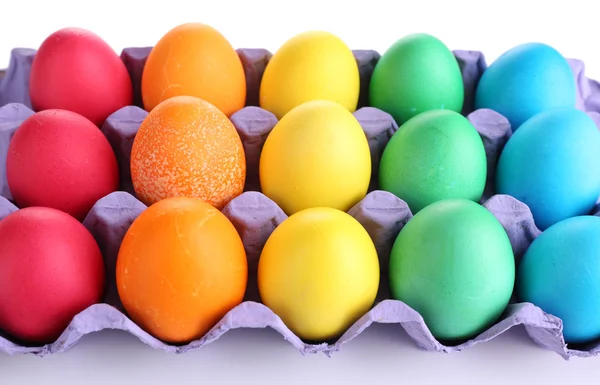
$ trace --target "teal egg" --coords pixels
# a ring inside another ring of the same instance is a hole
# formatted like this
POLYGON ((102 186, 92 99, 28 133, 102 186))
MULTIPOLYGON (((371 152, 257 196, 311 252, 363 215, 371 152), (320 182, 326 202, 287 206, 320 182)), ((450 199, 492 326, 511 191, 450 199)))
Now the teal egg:
POLYGON ((479 201, 484 191, 487 173, 487 163, 485 150, 481 137, 468 119, 456 112, 448 110, 431 110, 416 116, 403 124, 386 145, 380 162, 379 175, 379 188, 392 193, 407 203, 414 214, 427 205, 443 199, 460 198, 479 201))
POLYGON ((594 121, 585 112, 572 108, 555 108, 540 113, 527 120, 510 138, 503 149, 498 161, 496 173, 496 189, 499 194, 511 195, 525 204, 530 208, 537 227, 542 231, 554 224, 571 217, 588 214, 594 207, 600 195, 600 132, 594 121))
POLYGON ((515 280, 515 263, 510 241, 502 225, 486 208, 470 200, 458 199, 441 201, 428 206, 413 217, 400 232, 392 248, 389 265, 390 288, 393 298, 402 301, 421 314, 432 334, 440 340, 463 340, 475 336, 493 324, 503 313, 511 297, 515 280))
POLYGON ((600 218, 596 216, 577 216, 559 222, 551 226, 535 239, 526 252, 517 269, 516 293, 520 301, 532 303, 548 313, 560 318, 563 324, 563 335, 566 343, 586 343, 600 338, 600 245, 600 218))
POLYGON ((369 96, 369 104, 392 115, 399 125, 411 118, 425 111, 436 109, 446 109, 458 112, 462 110, 464 99, 464 85, 459 65, 453 53, 437 38, 427 34, 413 34, 400 39, 389 48, 382 56, 375 67, 370 81, 369 96))
POLYGON ((577 88, 576 81, 568 61, 553 47, 540 43, 527 43, 515 47, 506 52, 496 59, 484 72, 478 84, 475 97, 475 105, 477 109, 485 108, 497 111, 508 119, 515 132, 525 121, 539 113, 556 108, 576 108, 577 88))

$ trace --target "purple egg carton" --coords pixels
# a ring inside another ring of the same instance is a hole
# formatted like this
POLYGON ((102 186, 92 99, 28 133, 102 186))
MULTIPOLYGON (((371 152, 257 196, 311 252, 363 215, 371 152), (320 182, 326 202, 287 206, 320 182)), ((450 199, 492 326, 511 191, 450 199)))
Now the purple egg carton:
MULTIPOLYGON (((265 49, 238 49, 244 67, 248 87, 247 106, 233 115, 231 119, 242 139, 246 153, 248 168, 245 192, 230 202, 223 210, 241 235, 247 254, 249 266, 249 281, 244 302, 233 309, 204 336, 185 345, 169 345, 151 336, 128 318, 120 302, 115 281, 115 264, 121 241, 132 222, 147 207, 134 196, 129 169, 129 160, 133 139, 147 112, 141 108, 140 81, 142 70, 151 47, 123 49, 121 57, 128 69, 135 89, 135 105, 125 107, 113 113, 101 128, 116 154, 121 172, 121 191, 111 193, 96 203, 83 222, 96 239, 104 256, 107 273, 107 289, 102 303, 91 306, 76 316, 58 339, 53 343, 42 346, 22 346, 0 333, 0 351, 10 354, 31 354, 39 356, 66 351, 79 341, 82 336, 105 329, 118 329, 127 331, 154 348, 176 353, 194 350, 214 341, 231 329, 271 327, 303 354, 322 353, 330 356, 374 323, 394 323, 403 328, 418 347, 427 351, 458 352, 496 337, 513 327, 522 325, 535 343, 567 359, 573 356, 591 356, 600 353, 600 342, 577 347, 567 346, 562 337, 562 321, 529 303, 511 302, 502 317, 487 330, 472 339, 456 345, 445 345, 434 338, 418 313, 400 301, 390 299, 387 283, 388 260, 393 241, 412 214, 406 203, 392 194, 377 189, 377 169, 383 149, 399 126, 388 113, 367 106, 369 80, 380 55, 372 50, 354 50, 360 71, 361 85, 359 108, 354 114, 364 130, 369 142, 373 164, 373 178, 367 196, 348 212, 367 229, 375 244, 381 264, 381 285, 375 305, 338 339, 332 343, 311 344, 304 342, 285 326, 280 318, 260 302, 256 281, 256 271, 260 253, 269 235, 287 216, 274 202, 260 192, 257 167, 262 146, 267 136, 278 121, 270 112, 257 107, 259 85, 265 67, 272 55, 265 49)), ((487 66, 482 52, 457 50, 455 55, 462 71, 465 88, 465 104, 462 112, 473 124, 483 138, 488 162, 488 182, 481 203, 497 217, 509 236, 517 263, 533 240, 540 234, 526 205, 511 196, 494 194, 493 176, 497 158, 512 132, 508 120, 496 112, 484 109, 473 111, 473 97, 479 78, 487 66)), ((28 91, 28 80, 34 49, 13 49, 8 70, 0 72, 0 220, 18 208, 12 203, 5 176, 5 160, 10 139, 22 121, 33 114, 28 91)), ((586 77, 584 63, 575 59, 569 59, 578 84, 578 108, 585 111, 600 125, 600 84, 586 77)), ((599 215, 599 207, 593 214, 599 215)))

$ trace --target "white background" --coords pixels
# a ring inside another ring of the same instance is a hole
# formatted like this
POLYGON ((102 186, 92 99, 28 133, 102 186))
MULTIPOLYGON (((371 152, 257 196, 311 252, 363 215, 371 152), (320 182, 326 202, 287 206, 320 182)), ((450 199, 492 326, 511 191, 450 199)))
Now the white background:
MULTIPOLYGON (((2 0, 0 11, 0 69, 8 64, 10 50, 14 47, 37 48, 47 35, 62 27, 77 26, 92 30, 103 38, 119 53, 123 47, 153 45, 163 34, 176 25, 192 21, 210 24, 226 36, 235 48, 261 47, 275 51, 285 40, 304 30, 323 29, 337 34, 353 49, 371 48, 383 53, 395 40, 409 33, 424 32, 437 36, 452 49, 482 50, 490 62, 507 49, 524 42, 539 41, 552 45, 566 56, 584 60, 590 77, 600 78, 600 27, 597 14, 589 7, 594 1, 475 1, 419 0, 313 1, 203 0, 189 1, 163 0, 155 1, 60 1, 56 0, 18 1, 2 0)), ((445 355, 418 351, 399 326, 385 325, 371 328, 330 359, 322 355, 304 357, 272 330, 233 331, 212 344, 189 354, 178 356, 155 351, 123 332, 102 332, 87 337, 69 352, 45 358, 0 355, 0 385, 40 384, 259 384, 419 384, 520 384, 597 383, 600 378, 600 358, 563 360, 558 356, 533 345, 521 330, 515 330, 500 338, 458 354, 445 355)))

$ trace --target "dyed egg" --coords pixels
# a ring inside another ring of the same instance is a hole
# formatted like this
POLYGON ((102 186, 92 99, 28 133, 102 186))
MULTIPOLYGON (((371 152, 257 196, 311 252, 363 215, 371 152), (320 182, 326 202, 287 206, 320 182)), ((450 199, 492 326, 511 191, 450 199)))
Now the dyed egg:
POLYGON ((529 43, 515 47, 501 55, 484 72, 478 84, 475 97, 475 105, 477 109, 486 108, 494 110, 505 116, 509 121, 514 131, 528 119, 539 113, 553 108, 568 107, 574 108, 576 104, 576 95, 577 91, 574 75, 567 61, 560 53, 550 46, 539 43, 529 43))
POLYGON ((600 258, 600 217, 590 216, 580 216, 564 220, 550 227, 535 239, 522 258, 517 271, 517 297, 522 301, 532 303, 548 313, 560 318, 563 324, 563 335, 566 343, 584 343, 600 338, 600 295, 600 258))
POLYGON ((411 34, 397 41, 382 55, 375 67, 370 82, 369 101, 370 105, 389 113, 400 124, 423 112, 438 109, 445 109, 458 112, 462 110, 464 99, 464 86, 460 68, 454 55, 438 38, 425 34, 411 34))
POLYGON ((65 212, 82 221, 96 201, 119 188, 119 172, 116 157, 109 142, 99 129, 91 121, 76 113, 64 110, 44 110, 27 118, 16 131, 9 145, 6 164, 7 182, 13 198, 19 207, 42 206, 54 208, 65 212))
POLYGON ((320 31, 310 31, 298 35, 287 41, 272 57, 267 65, 261 81, 259 100, 261 107, 273 113, 279 119, 295 107, 312 100, 327 100, 337 102, 351 112, 356 111, 360 88, 360 80, 358 66, 351 50, 341 39, 331 33, 320 31))
POLYGON ((278 226, 267 240, 260 256, 258 268, 258 286, 262 302, 277 314, 296 335, 305 340, 320 341, 337 338, 370 309, 373 304, 378 290, 380 275, 378 256, 372 240, 361 224, 348 214, 332 208, 310 208, 292 215, 278 226))
POLYGON ((146 110, 150 111, 163 101, 175 96, 194 96, 202 99, 214 105, 228 116, 244 107, 246 96, 246 84, 245 75, 241 60, 235 50, 223 35, 210 26, 198 23, 188 23, 177 26, 166 33, 152 49, 145 64, 142 76, 141 89, 143 104, 146 110))
POLYGON ((530 209, 538 229, 544 230, 553 224, 570 217, 587 214, 591 211, 600 195, 600 133, 593 120, 585 113, 574 108, 564 108, 543 112, 526 121, 510 138, 504 148, 498 161, 496 175, 496 188, 498 193, 511 195, 527 205, 530 209))
POLYGON ((394 194, 407 203, 414 214, 427 205, 443 199, 461 198, 479 201, 485 188, 487 169, 486 153, 480 136, 472 124, 464 117, 456 112, 448 110, 430 110, 410 119, 393 135, 383 152, 379 170, 379 187, 394 194))
POLYGON ((130 164, 133 186, 138 198, 148 205, 166 198, 180 196, 200 198, 221 210, 228 202, 243 192, 246 172, 245 154, 241 140, 231 121, 218 109, 209 103, 195 97, 179 96, 164 101, 151 111, 142 123, 135 137, 132 148, 130 164))
POLYGON ((33 59, 29 80, 29 90, 32 106, 35 111, 50 109, 65 109, 82 115, 98 126, 102 125, 108 116, 121 108, 133 104, 133 87, 128 71, 118 55, 108 44, 92 32, 78 28, 64 28, 50 35, 42 44, 33 59))
POLYGON ((19 210, 10 214, 0 221, 0 328, 13 336, 30 343, 41 344, 54 342, 77 314, 94 304, 100 302, 104 290, 105 280, 104 262, 99 248, 94 238, 82 224, 66 213, 51 208, 39 207, 32 207, 19 210))
POLYGON ((437 338, 443 340, 463 340, 474 336, 483 331, 497 320, 504 311, 512 294, 515 278, 515 264, 511 244, 505 230, 496 218, 484 207, 470 200, 455 199, 436 202, 421 210, 403 227, 395 241, 390 256, 389 275, 392 298, 402 301, 421 314, 431 333, 437 338))
POLYGON ((259 165, 259 175, 262 192, 280 206, 288 215, 310 207, 330 207, 346 211, 360 201, 367 193, 371 175, 371 161, 369 145, 363 130, 353 114, 339 104, 329 101, 311 101, 294 108, 279 121, 267 138, 261 153, 259 165))
POLYGON ((116 270, 117 287, 123 306, 131 319, 155 337, 169 343, 184 343, 202 337, 228 312, 243 301, 248 277, 246 254, 241 239, 232 223, 217 209, 198 199, 178 197, 163 200, 149 207, 134 221, 124 237, 118 254, 116 270))

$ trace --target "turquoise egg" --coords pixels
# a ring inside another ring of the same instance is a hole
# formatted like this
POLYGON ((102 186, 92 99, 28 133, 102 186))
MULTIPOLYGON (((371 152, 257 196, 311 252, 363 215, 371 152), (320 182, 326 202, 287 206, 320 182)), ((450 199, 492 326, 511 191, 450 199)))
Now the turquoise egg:
POLYGON ((547 45, 539 43, 527 43, 513 48, 498 57, 484 72, 478 84, 475 97, 475 107, 491 109, 503 115, 509 120, 514 131, 529 118, 548 109, 564 107, 575 107, 577 91, 575 77, 566 59, 555 49, 547 45))
POLYGON ((379 175, 379 188, 392 193, 407 203, 414 214, 427 205, 443 199, 461 198, 479 201, 485 188, 487 169, 487 163, 485 149, 480 136, 468 119, 456 112, 448 110, 431 110, 418 115, 403 124, 386 145, 380 162, 379 175))
POLYGON ((436 202, 428 206, 415 215, 402 229, 396 239, 391 252, 389 266, 390 287, 393 298, 402 301, 421 314, 432 334, 440 340, 463 340, 475 336, 493 324, 503 313, 513 292, 515 277, 515 264, 511 244, 505 230, 492 213, 478 203, 463 198, 436 202))
POLYGON ((600 217, 592 216, 580 216, 564 220, 550 227, 536 238, 525 253, 518 267, 517 276, 516 293, 519 301, 532 303, 548 313, 560 318, 563 323, 563 333, 566 343, 584 343, 600 338, 600 217))
POLYGON ((536 224, 541 231, 553 224, 570 217, 588 214, 594 206, 600 195, 600 132, 592 119, 585 113, 574 108, 552 109, 538 114, 524 123, 509 139, 499 158, 496 174, 496 193, 511 195, 527 205, 531 210, 536 224))
POLYGON ((398 124, 402 124, 411 118, 423 112, 435 109, 446 109, 458 112, 462 110, 464 99, 464 86, 461 72, 456 58, 447 46, 437 38, 428 34, 418 33, 406 36, 395 42, 381 57, 375 67, 370 81, 369 98, 369 104, 392 115, 398 124))

